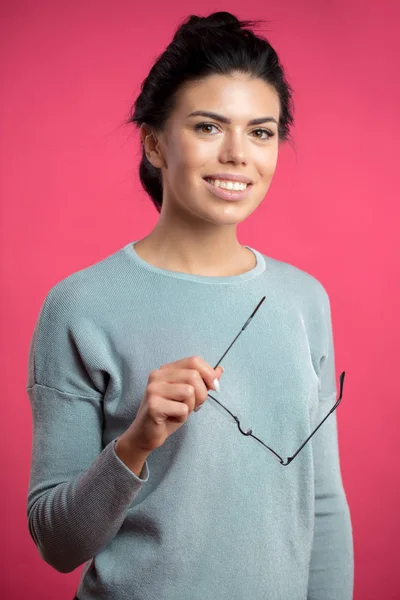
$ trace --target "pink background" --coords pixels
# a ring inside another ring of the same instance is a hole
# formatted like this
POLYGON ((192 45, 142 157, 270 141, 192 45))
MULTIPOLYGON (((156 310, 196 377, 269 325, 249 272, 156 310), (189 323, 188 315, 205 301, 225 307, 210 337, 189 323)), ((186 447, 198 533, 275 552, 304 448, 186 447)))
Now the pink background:
POLYGON ((31 412, 26 390, 28 347, 41 304, 49 289, 62 278, 101 259, 132 240, 141 238, 153 228, 159 216, 138 180, 139 138, 134 129, 121 125, 156 56, 166 48, 179 21, 191 13, 205 15, 217 10, 228 10, 242 18, 263 18, 271 20, 262 30, 279 53, 295 91, 295 148, 281 147, 276 174, 262 206, 238 228, 239 241, 310 272, 326 286, 331 300, 335 342, 337 376, 346 369, 345 391, 338 412, 342 473, 352 516, 355 546, 355 600, 394 600, 400 597, 398 566, 399 514, 399 369, 399 167, 399 9, 396 2, 286 0, 282 2, 241 2, 174 2, 173 6, 159 2, 98 1, 14 1, 2 2, 0 48, 2 59, 0 78, 1 128, 1 211, 2 355, 1 366, 3 425, 0 451, 2 480, 1 543, 1 596, 8 599, 72 600, 82 567, 65 576, 43 562, 27 531, 26 500, 31 454, 31 412))

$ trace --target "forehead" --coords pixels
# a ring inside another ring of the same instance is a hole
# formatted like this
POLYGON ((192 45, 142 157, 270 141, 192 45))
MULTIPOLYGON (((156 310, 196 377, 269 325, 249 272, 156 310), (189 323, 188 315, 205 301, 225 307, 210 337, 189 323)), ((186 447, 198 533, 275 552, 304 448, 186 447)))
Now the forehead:
POLYGON ((263 115, 266 111, 278 120, 280 106, 279 97, 273 86, 260 79, 253 78, 245 74, 233 74, 231 75, 213 75, 199 80, 186 82, 180 87, 176 97, 176 111, 188 114, 196 110, 212 110, 216 112, 220 112, 233 119, 246 119, 256 114, 263 115))

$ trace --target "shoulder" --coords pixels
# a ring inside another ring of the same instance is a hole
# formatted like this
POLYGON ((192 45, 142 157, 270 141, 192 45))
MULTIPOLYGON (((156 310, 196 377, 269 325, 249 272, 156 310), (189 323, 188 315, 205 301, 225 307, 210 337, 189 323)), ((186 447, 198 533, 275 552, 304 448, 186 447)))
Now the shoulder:
POLYGON ((323 283, 313 274, 291 263, 264 255, 264 257, 275 276, 277 284, 282 292, 307 303, 311 303, 324 304, 330 301, 327 290, 323 283))
MULTIPOLYGON (((104 348, 104 319, 110 315, 110 311, 117 310, 113 301, 117 294, 115 282, 121 270, 121 259, 120 250, 111 255, 93 264, 68 275, 51 287, 42 302, 32 336, 29 355, 28 387, 38 382, 51 387, 57 387, 75 394, 92 395, 99 392, 97 388, 92 388, 93 383, 88 380, 87 365, 98 356, 99 349, 104 348)), ((119 275, 119 279, 125 279, 119 275)))
POLYGON ((116 291, 116 282, 124 278, 121 274, 124 264, 121 248, 113 253, 94 263, 70 274, 60 280, 48 290, 43 302, 41 312, 52 313, 55 319, 57 315, 65 317, 70 314, 75 316, 80 313, 93 314, 94 309, 109 301, 109 296, 116 291))
POLYGON ((269 265, 271 275, 270 286, 268 278, 266 284, 266 291, 273 295, 273 300, 283 318, 292 319, 301 321, 309 337, 318 348, 320 342, 325 346, 329 331, 332 323, 330 301, 327 289, 320 279, 310 272, 283 260, 265 257, 269 265))

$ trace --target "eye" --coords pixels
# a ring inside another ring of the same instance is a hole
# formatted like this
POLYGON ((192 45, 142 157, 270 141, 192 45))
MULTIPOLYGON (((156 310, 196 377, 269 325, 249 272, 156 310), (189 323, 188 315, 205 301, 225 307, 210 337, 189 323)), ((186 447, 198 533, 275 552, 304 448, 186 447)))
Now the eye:
POLYGON ((196 131, 199 130, 204 127, 216 127, 216 125, 209 123, 200 123, 196 125, 195 128, 196 131))
MULTIPOLYGON (((256 136, 255 137, 261 140, 269 139, 273 137, 275 134, 271 131, 267 129, 261 128, 259 128, 255 130, 254 129, 252 133, 258 132, 262 132, 266 134, 266 137, 256 136)), ((218 127, 214 124, 210 123, 200 123, 195 126, 195 130, 197 131, 203 129, 201 128, 210 127, 218 127)))
POLYGON ((252 132, 259 131, 266 133, 268 137, 264 138, 260 138, 259 136, 255 136, 258 137, 260 139, 269 139, 273 137, 274 135, 275 134, 271 131, 267 129, 263 129, 257 129, 252 132))

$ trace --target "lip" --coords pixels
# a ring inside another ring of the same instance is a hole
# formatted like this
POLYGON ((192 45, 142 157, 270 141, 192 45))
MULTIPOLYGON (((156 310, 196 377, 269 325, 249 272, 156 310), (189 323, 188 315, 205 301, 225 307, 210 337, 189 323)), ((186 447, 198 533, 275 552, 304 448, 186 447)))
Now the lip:
POLYGON ((213 194, 218 197, 225 200, 230 201, 238 201, 243 199, 247 197, 250 193, 254 184, 248 184, 245 190, 241 191, 237 191, 224 189, 217 187, 203 179, 204 183, 213 194))
POLYGON ((214 174, 206 175, 205 177, 222 180, 229 180, 247 183, 249 184, 253 184, 253 181, 248 177, 244 175, 240 174, 220 173, 216 173, 218 174, 214 174))

